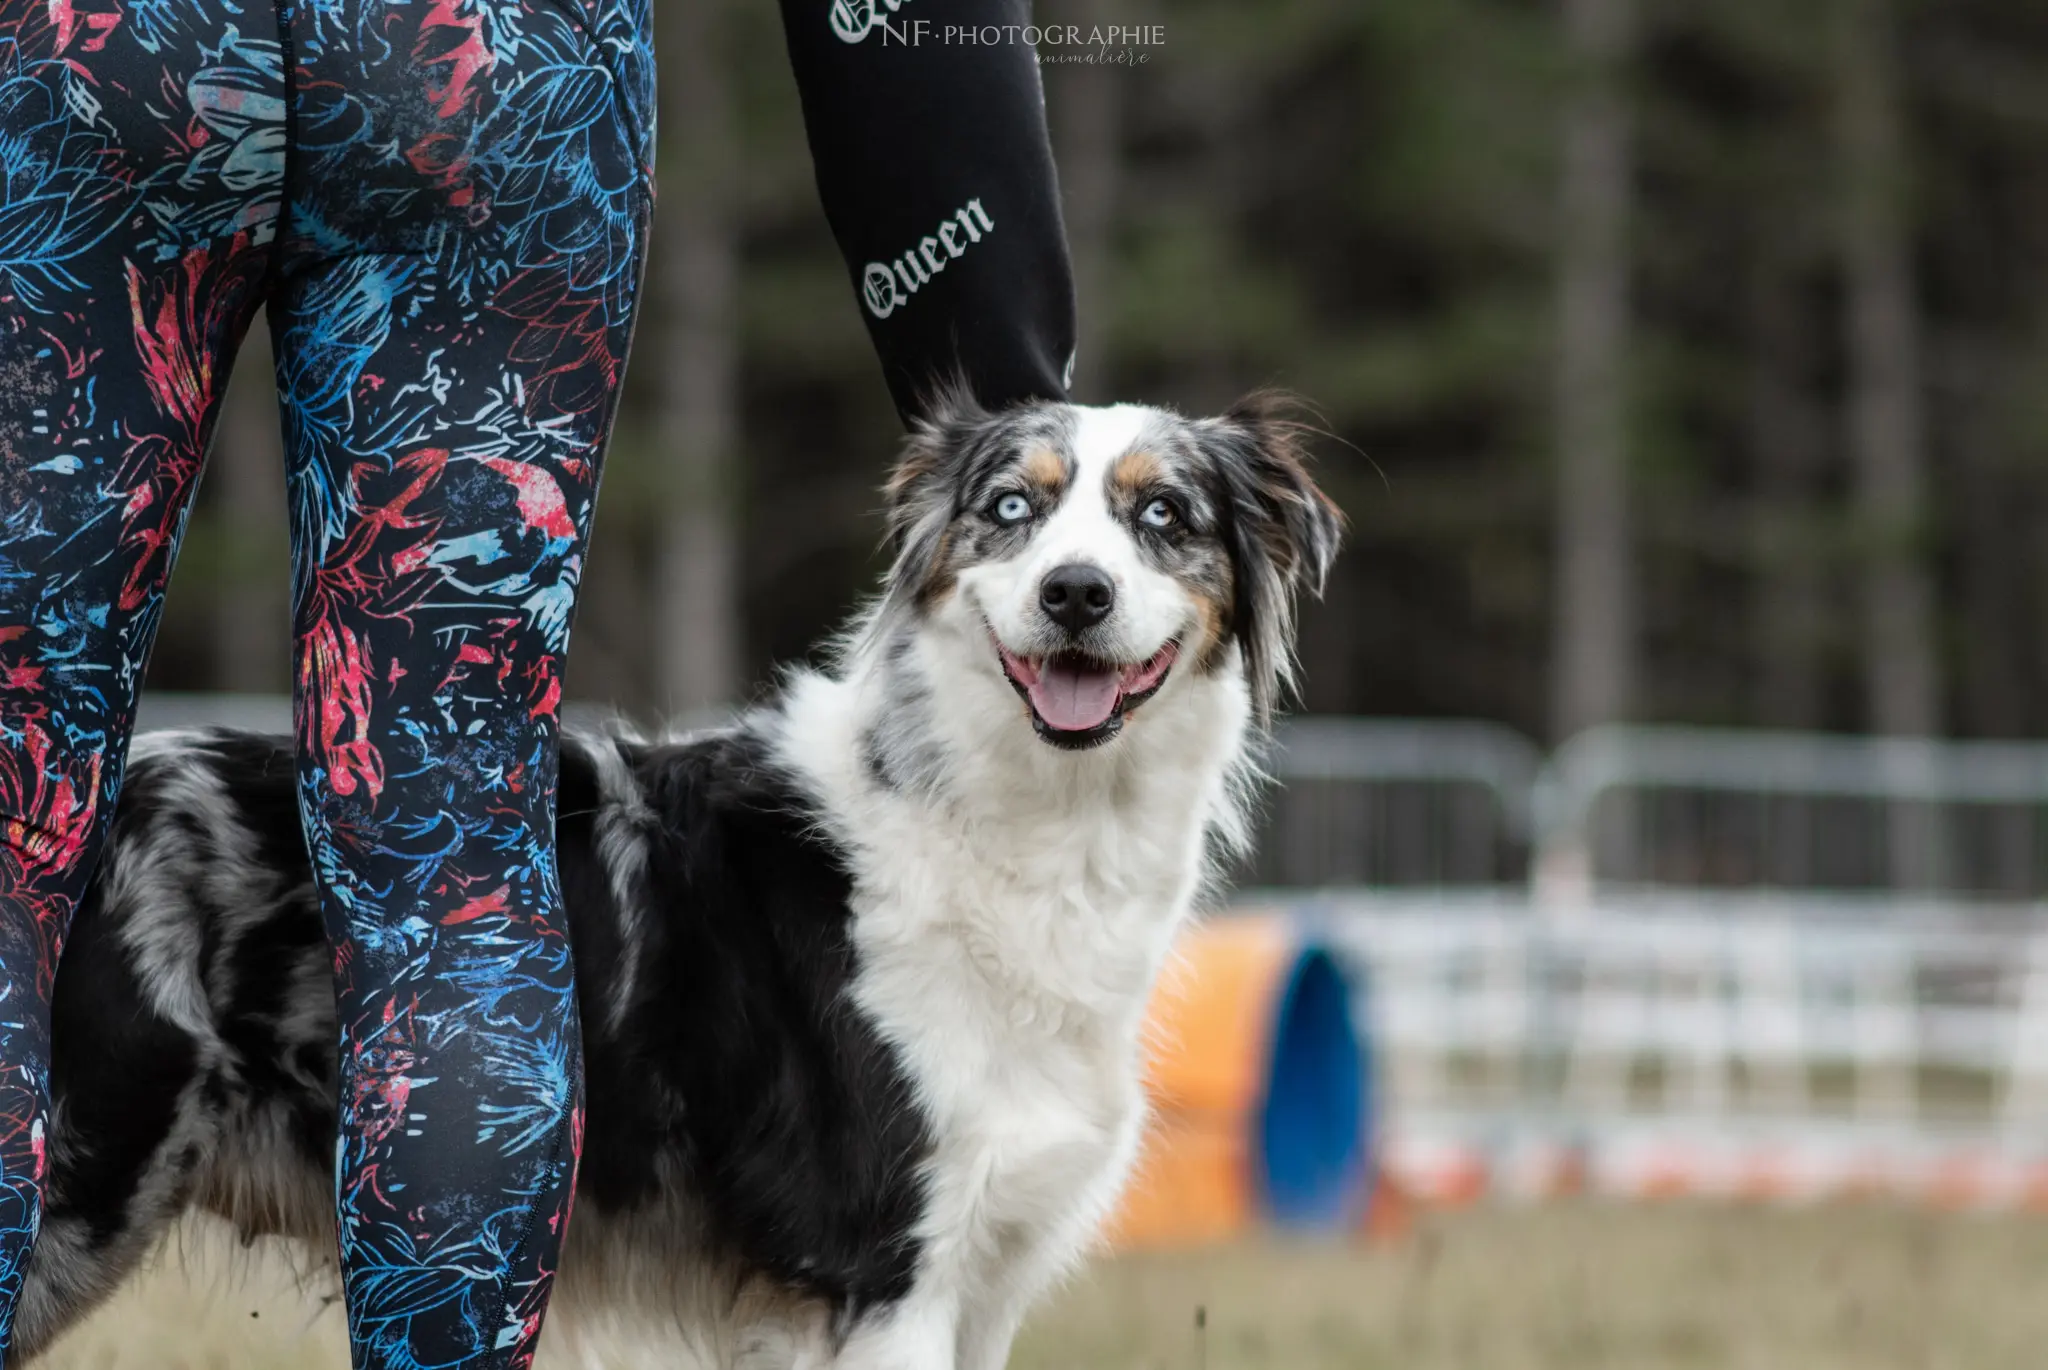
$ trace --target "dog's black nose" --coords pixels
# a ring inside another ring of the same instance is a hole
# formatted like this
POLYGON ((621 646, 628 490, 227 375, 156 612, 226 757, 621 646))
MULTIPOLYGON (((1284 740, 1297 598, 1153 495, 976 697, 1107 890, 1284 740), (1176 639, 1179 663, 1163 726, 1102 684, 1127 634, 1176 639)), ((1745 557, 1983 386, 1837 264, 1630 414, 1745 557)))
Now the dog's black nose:
POLYGON ((1078 633, 1102 621, 1114 607, 1115 595, 1114 584, 1106 573, 1095 567, 1078 563, 1068 563, 1048 572, 1041 585, 1040 604, 1047 616, 1070 632, 1078 633))

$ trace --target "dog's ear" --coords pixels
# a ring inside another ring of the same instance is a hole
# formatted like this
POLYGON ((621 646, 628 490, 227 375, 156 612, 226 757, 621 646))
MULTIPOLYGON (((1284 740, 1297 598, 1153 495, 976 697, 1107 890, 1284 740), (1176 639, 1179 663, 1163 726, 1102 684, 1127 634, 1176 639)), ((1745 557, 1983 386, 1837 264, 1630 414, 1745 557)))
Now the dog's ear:
POLYGON ((892 561, 884 601, 890 608, 925 598, 935 589, 949 524, 955 516, 961 457, 991 417, 962 381, 937 386, 923 405, 884 488, 887 517, 887 550, 892 561))
POLYGON ((889 543, 892 554, 900 557, 919 527, 940 516, 942 521, 952 516, 954 465, 970 434, 988 422, 990 416, 962 381, 938 386, 922 406, 885 487, 889 543))
POLYGON ((1209 426, 1218 465, 1230 492, 1228 541, 1234 572, 1232 628, 1240 644, 1258 718, 1267 722, 1282 690, 1294 683, 1296 601, 1303 590, 1320 595, 1342 539, 1343 516, 1309 474, 1305 441, 1315 430, 1294 418, 1299 403, 1283 393, 1261 390, 1245 397, 1209 426))
POLYGON ((1344 516, 1316 484, 1309 472, 1306 442, 1317 431, 1294 416, 1303 409, 1299 401, 1282 391, 1260 390, 1241 398, 1224 416, 1223 423, 1236 428, 1249 439, 1245 451, 1260 519, 1256 528, 1290 589, 1305 588, 1320 596, 1341 542, 1344 516))

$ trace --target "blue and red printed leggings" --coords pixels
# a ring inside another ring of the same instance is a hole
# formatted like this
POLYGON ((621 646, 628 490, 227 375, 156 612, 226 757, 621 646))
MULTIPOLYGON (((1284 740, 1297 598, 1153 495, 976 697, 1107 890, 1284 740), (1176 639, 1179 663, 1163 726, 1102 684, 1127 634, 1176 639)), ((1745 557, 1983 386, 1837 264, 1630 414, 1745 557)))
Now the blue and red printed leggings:
POLYGON ((581 1128, 580 1041, 552 842, 560 682, 601 462, 629 345, 650 214, 654 100, 649 0, 0 0, 0 1346, 39 1222, 52 975, 120 788, 134 708, 174 557, 237 348, 259 308, 268 308, 284 416, 294 573, 295 687, 301 817, 317 870, 341 1013, 336 1199, 354 1358, 358 1367, 500 1367, 531 1360, 570 1206, 581 1128))

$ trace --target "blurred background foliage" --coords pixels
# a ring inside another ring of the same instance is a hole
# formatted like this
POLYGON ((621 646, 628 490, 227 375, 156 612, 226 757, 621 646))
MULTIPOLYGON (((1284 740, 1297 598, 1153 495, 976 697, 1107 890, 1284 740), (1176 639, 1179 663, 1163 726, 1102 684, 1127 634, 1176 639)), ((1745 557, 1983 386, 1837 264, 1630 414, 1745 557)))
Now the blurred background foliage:
MULTIPOLYGON (((1329 430, 1321 472, 1355 530, 1326 599, 1305 618, 1306 707, 1317 712, 1498 718, 1542 739, 1605 718, 2015 737, 2048 723, 2048 8, 2018 0, 1132 0, 1040 0, 1046 21, 1164 26, 1143 64, 1044 67, 1085 319, 1077 395, 1213 410, 1254 385, 1281 383, 1309 397, 1329 430)), ((571 672, 572 692, 650 716, 741 697, 814 648, 879 572, 877 490, 899 431, 816 201, 776 9, 764 0, 659 0, 664 88, 663 206, 646 309, 604 489, 571 672)), ((158 688, 276 690, 288 684, 281 482, 260 340, 243 362, 151 674, 158 688)))

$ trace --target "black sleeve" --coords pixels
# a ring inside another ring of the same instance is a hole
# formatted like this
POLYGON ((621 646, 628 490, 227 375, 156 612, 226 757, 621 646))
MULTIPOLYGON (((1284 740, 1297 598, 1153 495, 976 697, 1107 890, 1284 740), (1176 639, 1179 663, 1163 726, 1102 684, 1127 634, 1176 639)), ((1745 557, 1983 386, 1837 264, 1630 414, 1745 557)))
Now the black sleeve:
POLYGON ((1075 301, 1037 58, 1022 32, 1031 22, 1031 0, 781 0, 787 43, 799 88, 820 196, 900 414, 914 420, 935 386, 958 376, 990 407, 1028 398, 1065 398, 1075 343, 1075 301))

